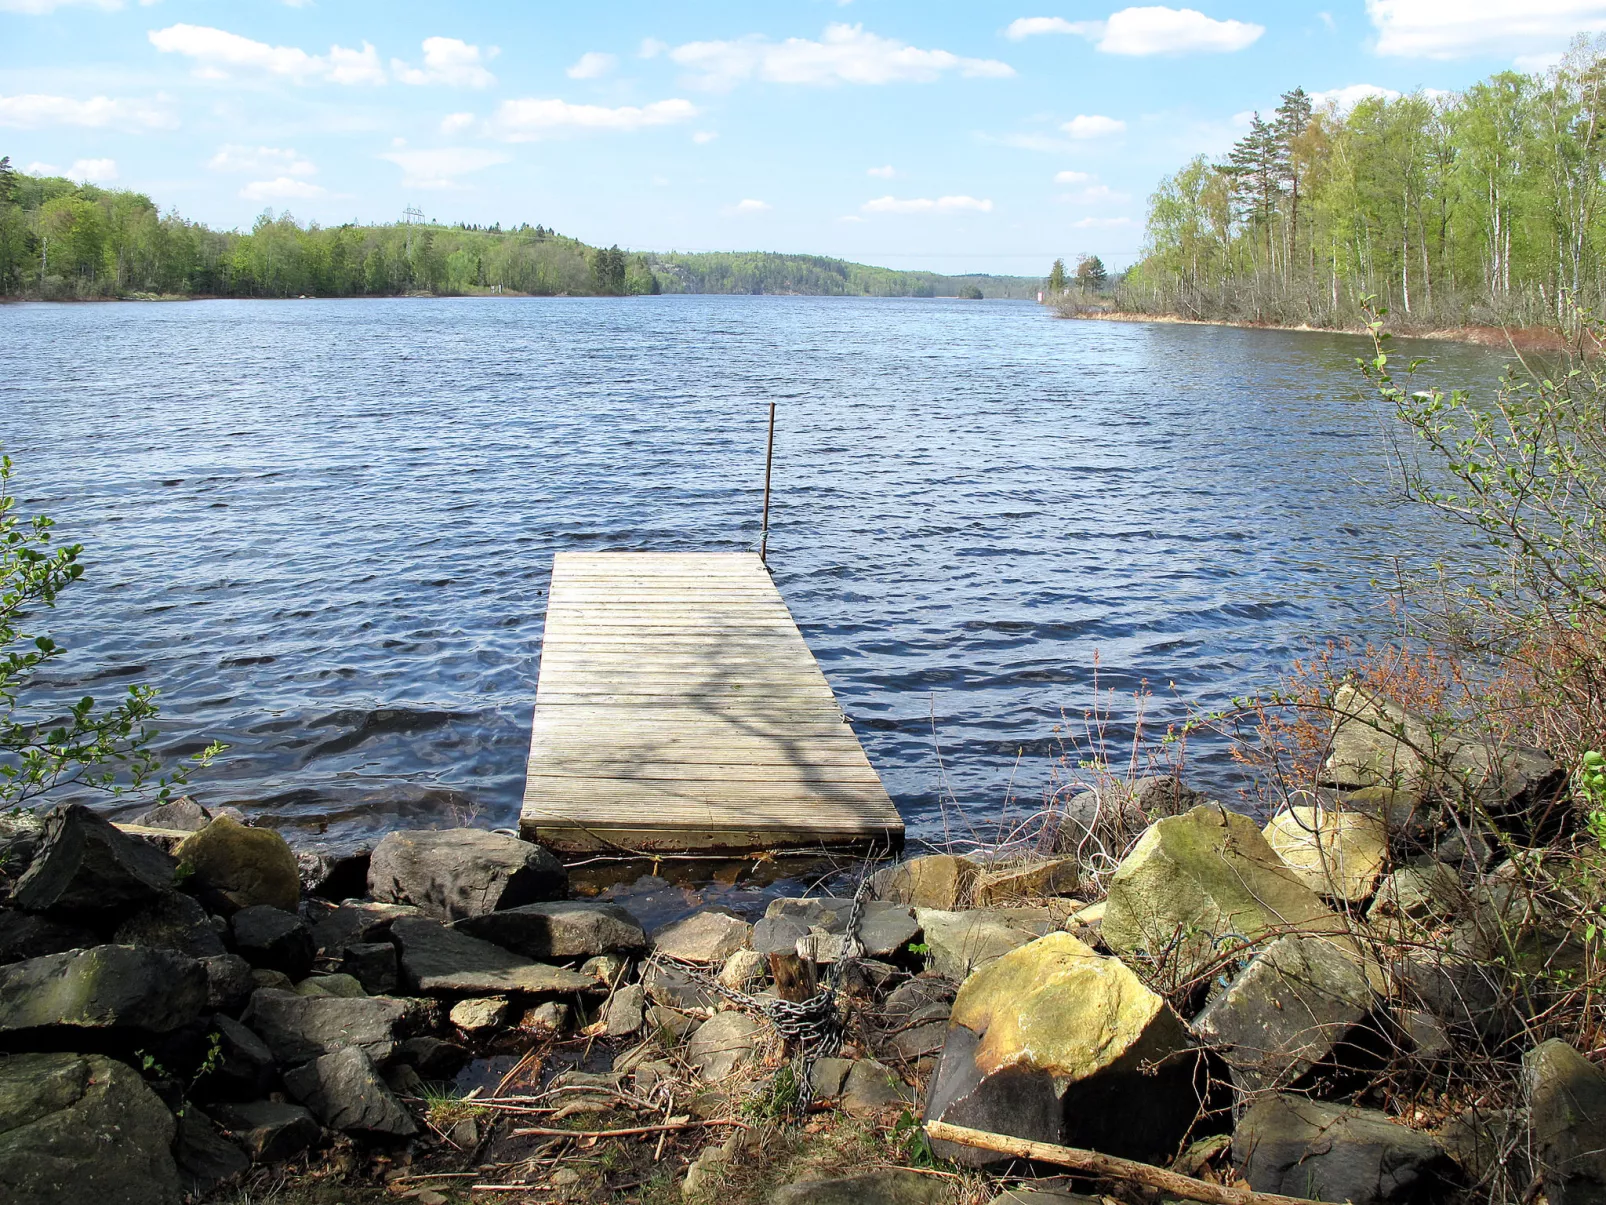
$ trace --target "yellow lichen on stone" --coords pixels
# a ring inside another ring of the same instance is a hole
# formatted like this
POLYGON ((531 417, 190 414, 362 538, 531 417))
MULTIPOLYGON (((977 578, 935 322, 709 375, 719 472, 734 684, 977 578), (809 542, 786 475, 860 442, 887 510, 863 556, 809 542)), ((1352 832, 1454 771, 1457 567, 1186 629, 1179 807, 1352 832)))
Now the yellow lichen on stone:
POLYGON ((1385 863, 1388 849, 1386 825, 1380 818, 1358 812, 1296 806, 1274 816, 1262 832, 1270 846, 1314 892, 1356 904, 1371 896, 1385 863))

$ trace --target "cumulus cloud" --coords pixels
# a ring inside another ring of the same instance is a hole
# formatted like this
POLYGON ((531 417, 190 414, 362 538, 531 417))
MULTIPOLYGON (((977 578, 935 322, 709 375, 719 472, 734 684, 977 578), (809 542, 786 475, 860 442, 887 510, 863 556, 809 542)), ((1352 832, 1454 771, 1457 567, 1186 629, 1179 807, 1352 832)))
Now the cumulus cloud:
POLYGON ((37 176, 57 176, 62 173, 57 165, 36 161, 30 163, 23 169, 26 174, 37 176))
POLYGON ((1606 31, 1606 4, 1600 0, 1367 0, 1366 11, 1377 33, 1376 52, 1381 55, 1446 59, 1482 53, 1539 53, 1560 49, 1574 34, 1606 31))
POLYGON ((1194 53, 1224 53, 1242 50, 1263 36, 1265 27, 1247 22, 1213 19, 1191 8, 1176 9, 1163 6, 1136 6, 1113 12, 1106 20, 1070 21, 1056 17, 1019 18, 1004 30, 1006 36, 1016 40, 1044 34, 1068 34, 1087 38, 1103 53, 1131 56, 1171 55, 1194 53))
POLYGON ((1103 184, 1091 184, 1072 193, 1062 194, 1058 199, 1063 202, 1076 205, 1095 205, 1121 203, 1127 202, 1131 198, 1126 194, 1118 192, 1103 184))
POLYGON ((1015 73, 1009 65, 997 60, 962 57, 941 49, 922 49, 864 31, 862 25, 830 24, 819 41, 795 37, 778 42, 755 35, 735 40, 691 42, 670 49, 671 60, 692 72, 697 87, 722 91, 748 80, 804 85, 873 84, 933 81, 950 72, 972 77, 1009 77, 1015 73))
POLYGON ((402 168, 404 186, 422 189, 455 189, 463 187, 458 177, 511 161, 509 155, 497 151, 473 148, 439 148, 392 151, 378 156, 402 168))
POLYGON ((885 179, 891 179, 895 177, 897 173, 894 167, 890 165, 868 168, 867 171, 867 176, 885 179))
POLYGON ((460 112, 447 115, 441 120, 440 127, 442 133, 449 135, 460 133, 472 127, 476 120, 475 115, 470 112, 460 112))
POLYGON ((697 130, 692 135, 692 141, 698 145, 710 143, 718 138, 718 132, 709 130, 697 130))
POLYGON ((68 170, 67 174, 70 178, 96 184, 103 184, 115 181, 118 177, 118 170, 115 160, 109 158, 77 159, 68 170))
POLYGON ((422 40, 423 67, 415 68, 397 58, 392 60, 391 67, 396 79, 404 84, 415 85, 441 84, 449 86, 483 88, 495 83, 497 78, 482 64, 484 59, 494 57, 499 52, 494 47, 483 53, 479 46, 468 44, 459 39, 434 36, 422 40))
POLYGON ((291 79, 299 83, 318 81, 347 85, 377 84, 386 81, 375 47, 365 41, 359 50, 332 45, 327 55, 312 55, 296 47, 275 46, 214 28, 180 23, 148 34, 151 44, 161 52, 178 54, 195 60, 197 74, 206 79, 228 79, 230 70, 247 70, 291 79))
POLYGON ((1058 184, 1070 185, 1087 183, 1095 179, 1090 173, 1071 170, 1057 172, 1054 177, 1054 182, 1058 184))
POLYGON ((1119 135, 1125 131, 1126 125, 1124 121, 1101 115, 1078 115, 1061 125, 1061 129, 1074 140, 1089 140, 1119 135))
POLYGON ((315 198, 324 195, 325 189, 308 181, 281 175, 273 179, 256 181, 246 184, 238 194, 243 198, 255 201, 305 199, 315 198))
POLYGON ((232 144, 224 144, 207 164, 212 170, 243 174, 259 174, 276 173, 292 177, 302 177, 316 174, 316 167, 293 149, 232 144))
POLYGON ((732 207, 730 212, 737 214, 756 214, 770 211, 773 207, 769 204, 761 200, 749 198, 745 198, 732 207))
POLYGON ((1390 100, 1400 99, 1401 93, 1395 90, 1372 84, 1359 83, 1332 89, 1314 92, 1309 95, 1315 108, 1322 108, 1331 103, 1339 112, 1348 112, 1363 100, 1375 97, 1390 100))
POLYGON ((615 55, 601 52, 586 52, 572 65, 567 70, 568 77, 575 79, 593 79, 606 75, 616 67, 617 59, 615 55))
POLYGON ((98 96, 83 100, 67 97, 42 94, 23 94, 12 96, 0 95, 0 125, 24 129, 35 129, 58 125, 72 125, 99 128, 112 128, 134 132, 150 129, 175 127, 179 124, 162 97, 152 100, 113 98, 98 96))
POLYGON ((990 199, 980 199, 965 195, 944 196, 937 198, 916 198, 902 199, 889 195, 868 201, 861 206, 861 212, 906 214, 921 213, 949 213, 969 211, 990 212, 994 206, 990 199))
POLYGON ((1103 228, 1112 229, 1130 227, 1136 225, 1134 219, 1125 216, 1105 218, 1087 217, 1071 223, 1071 227, 1084 229, 1103 228))
POLYGON ((529 141, 544 137, 591 130, 633 131, 645 127, 671 124, 687 120, 697 115, 697 108, 685 99, 667 99, 640 106, 609 107, 596 105, 574 104, 557 99, 526 98, 504 101, 490 121, 490 130, 493 135, 512 142, 529 141))
POLYGON ((105 11, 113 11, 122 7, 122 0, 0 0, 0 12, 6 12, 33 15, 49 14, 58 8, 76 6, 96 8, 105 11))

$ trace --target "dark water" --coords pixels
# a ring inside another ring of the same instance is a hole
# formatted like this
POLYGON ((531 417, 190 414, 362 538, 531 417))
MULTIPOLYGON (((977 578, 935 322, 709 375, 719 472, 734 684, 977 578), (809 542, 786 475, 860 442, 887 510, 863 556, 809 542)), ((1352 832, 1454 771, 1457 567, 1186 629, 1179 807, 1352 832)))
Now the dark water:
MULTIPOLYGON (((1146 678, 1161 723, 1187 699, 1209 707, 1272 681, 1291 657, 1331 638, 1387 631, 1372 579, 1440 550, 1387 497, 1380 421, 1353 366, 1359 339, 1203 327, 1057 322, 1029 303, 680 296, 648 299, 237 302, 0 308, 0 437, 18 463, 18 496, 88 545, 88 578, 64 597, 52 627, 74 650, 57 686, 107 695, 141 679, 162 687, 167 747, 189 752, 215 736, 231 746, 195 794, 269 813, 308 839, 325 824, 331 839, 455 814, 510 825, 517 815, 551 559, 556 549, 742 549, 757 541, 766 403, 779 402, 772 563, 779 586, 913 833, 937 832, 939 796, 994 815, 1010 790, 1029 802, 1046 784, 1062 713, 1078 718, 1090 701, 1095 653, 1102 686, 1124 693, 1146 678)), ((1448 380, 1488 381, 1496 361, 1472 348, 1418 343, 1448 380)), ((1239 786, 1220 748, 1194 744, 1191 777, 1223 793, 1239 786)))

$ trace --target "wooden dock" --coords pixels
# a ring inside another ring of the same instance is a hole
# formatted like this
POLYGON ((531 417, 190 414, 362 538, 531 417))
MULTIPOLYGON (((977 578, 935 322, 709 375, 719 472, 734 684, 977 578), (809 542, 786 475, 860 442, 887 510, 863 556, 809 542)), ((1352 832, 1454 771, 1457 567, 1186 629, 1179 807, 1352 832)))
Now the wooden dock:
POLYGON ((562 852, 711 853, 781 849, 899 847, 903 824, 759 556, 746 553, 562 553, 554 559, 521 822, 522 835, 562 852))

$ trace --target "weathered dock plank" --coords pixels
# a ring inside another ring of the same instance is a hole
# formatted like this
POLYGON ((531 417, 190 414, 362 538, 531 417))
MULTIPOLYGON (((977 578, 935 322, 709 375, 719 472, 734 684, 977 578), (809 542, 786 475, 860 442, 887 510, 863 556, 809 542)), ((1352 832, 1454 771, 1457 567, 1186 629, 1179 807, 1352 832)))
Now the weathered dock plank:
POLYGON ((559 553, 554 563, 521 822, 524 835, 564 852, 608 851, 650 854, 901 845, 903 824, 762 562, 754 554, 559 553))

